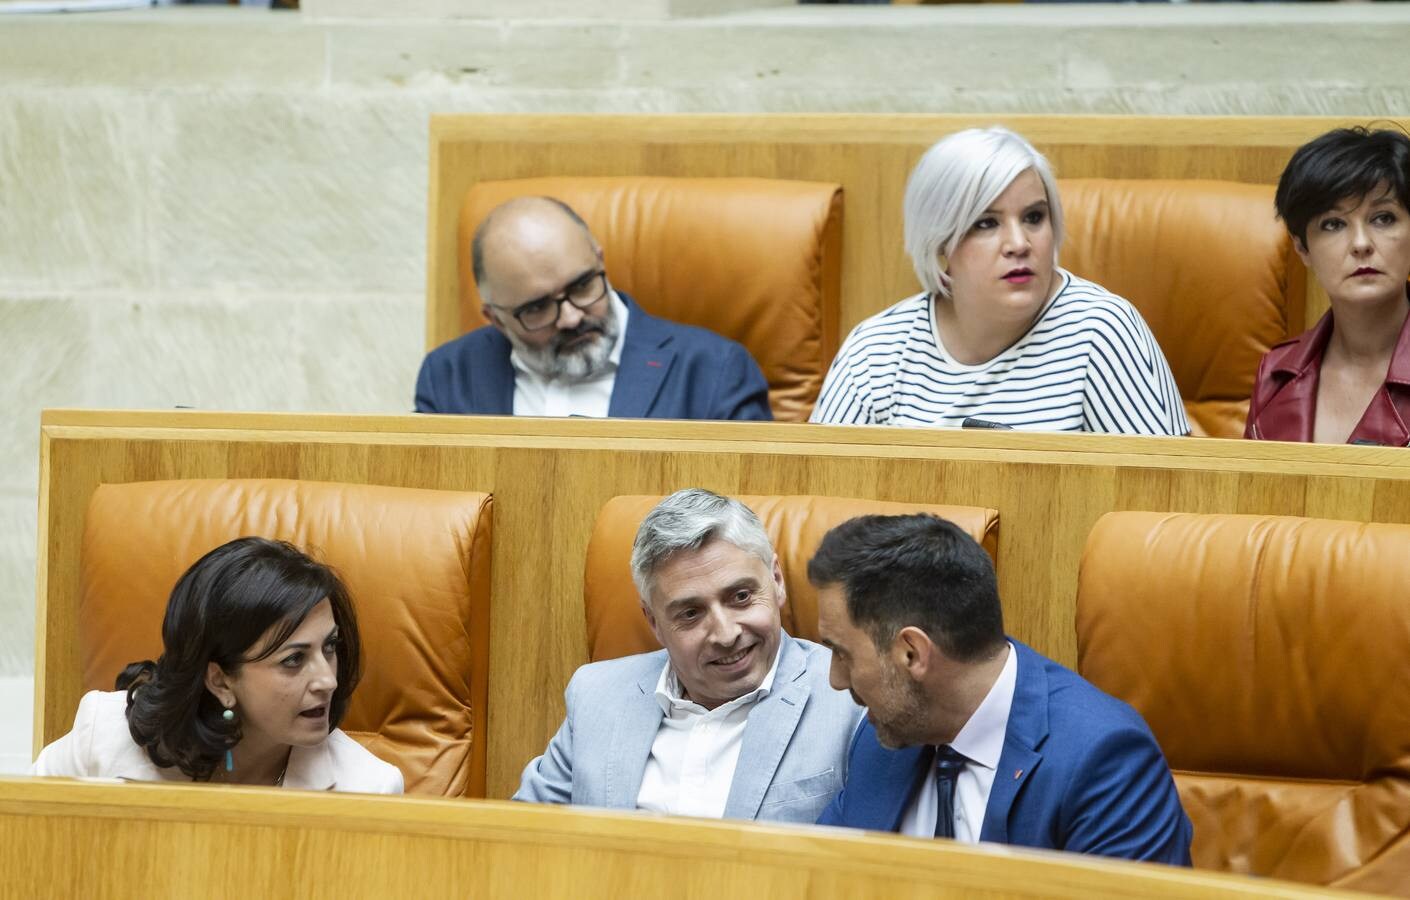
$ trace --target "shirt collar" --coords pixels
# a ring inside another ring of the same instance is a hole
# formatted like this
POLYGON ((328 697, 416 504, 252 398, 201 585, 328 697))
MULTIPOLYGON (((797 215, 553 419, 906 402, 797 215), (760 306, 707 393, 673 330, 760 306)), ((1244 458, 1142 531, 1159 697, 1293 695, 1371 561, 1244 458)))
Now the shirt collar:
POLYGON ((614 372, 618 368, 623 353, 630 311, 615 290, 609 288, 612 309, 619 327, 617 337, 612 350, 609 356, 610 370, 614 372))
MULTIPOLYGON (((1333 314, 1329 309, 1311 329, 1284 345, 1285 354, 1275 358, 1271 366, 1272 371, 1292 377, 1299 375, 1314 364, 1319 366, 1334 328, 1333 314)), ((1404 322, 1389 364, 1386 381, 1399 384, 1410 384, 1410 315, 1404 322)), ((1410 302, 1410 285, 1406 286, 1407 301, 1410 302)))
POLYGON ((1284 352, 1272 360, 1270 367, 1272 371, 1290 376, 1296 376, 1320 360, 1331 335, 1332 329, 1332 317, 1329 310, 1321 318, 1315 326, 1283 347, 1284 352))
POLYGON ((982 702, 949 745, 972 762, 990 769, 996 769, 1003 749, 1009 715, 1016 687, 1017 655, 1012 645, 1006 642, 1007 657, 1002 670, 982 702))
POLYGON ((699 714, 732 710, 755 702, 762 699, 770 693, 774 681, 782 651, 782 640, 780 640, 772 665, 757 688, 718 707, 713 711, 705 710, 703 706, 685 698, 674 669, 669 660, 663 668, 654 693, 656 701, 666 715, 699 714))
MULTIPOLYGON (((610 307, 619 326, 617 336, 607 362, 601 371, 587 381, 594 381, 608 377, 615 377, 624 348, 628 319, 631 312, 614 289, 609 288, 610 307)), ((511 346, 510 362, 517 376, 527 377, 546 384, 550 379, 544 378, 525 364, 517 347, 511 346)))

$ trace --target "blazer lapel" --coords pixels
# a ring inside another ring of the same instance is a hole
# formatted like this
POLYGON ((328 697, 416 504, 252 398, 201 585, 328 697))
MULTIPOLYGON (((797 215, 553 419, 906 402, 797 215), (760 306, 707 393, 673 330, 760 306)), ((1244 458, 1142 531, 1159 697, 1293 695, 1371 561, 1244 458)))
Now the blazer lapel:
POLYGON ((655 318, 650 316, 626 294, 618 292, 629 311, 628 323, 621 357, 609 406, 608 417, 647 418, 666 379, 676 355, 668 346, 671 339, 669 334, 664 332, 655 318))
POLYGON ((475 361, 472 370, 483 376, 471 381, 472 409, 484 415, 511 415, 513 411, 513 401, 515 373, 510 357, 512 348, 506 337, 496 331, 489 335, 490 339, 482 350, 484 359, 475 361))
POLYGON ((1017 641, 1011 641, 1018 655, 1015 691, 1007 726, 1004 747, 1000 757, 987 805, 980 837, 981 842, 1009 843, 1008 824, 1012 809, 1022 788, 1042 759, 1039 748, 1048 735, 1048 689, 1042 659, 1017 641))
POLYGON ((1258 418, 1256 436, 1264 437, 1268 434, 1276 434, 1283 440, 1311 443, 1313 419, 1319 372, 1315 367, 1298 373, 1288 380, 1266 404, 1258 418))
POLYGON ((750 712, 724 813, 725 818, 756 819, 764 797, 773 780, 810 696, 811 690, 806 675, 806 657, 785 632, 782 636, 779 660, 772 689, 750 712))
POLYGON ((160 768, 151 762, 145 751, 140 746, 128 740, 135 753, 123 752, 110 770, 101 774, 126 781, 137 782, 192 782, 191 778, 175 766, 160 768))
POLYGON ((1321 358, 1332 332, 1332 317, 1328 311, 1310 331, 1270 351, 1270 378, 1279 384, 1252 424, 1254 438, 1308 442, 1312 440, 1313 424, 1321 358))
POLYGON ((1406 446, 1410 438, 1410 433, 1391 393, 1392 388, 1399 387, 1384 383, 1374 396, 1349 438, 1348 443, 1362 442, 1392 446, 1406 446))
POLYGON ((310 748, 295 746, 291 748, 283 783, 285 787, 304 790, 325 791, 333 789, 336 784, 336 777, 328 741, 326 740, 315 747, 310 748))
POLYGON ((899 831, 902 819, 913 796, 926 775, 934 754, 933 747, 923 745, 892 750, 881 747, 870 722, 864 720, 858 742, 866 741, 866 752, 856 754, 850 762, 844 790, 844 805, 842 824, 859 829, 887 832, 899 831))
MULTIPOLYGON (((1410 368, 1410 316, 1404 323, 1390 362, 1384 383, 1372 400, 1349 439, 1349 443, 1355 443, 1360 439, 1393 446, 1407 446, 1410 442, 1410 427, 1406 426, 1410 418, 1410 368)), ((1406 292, 1410 295, 1410 285, 1406 292)))
POLYGON ((646 765, 664 713, 654 697, 659 671, 654 676, 644 677, 630 689, 623 708, 617 720, 610 743, 605 782, 605 805, 610 808, 635 809, 646 765))

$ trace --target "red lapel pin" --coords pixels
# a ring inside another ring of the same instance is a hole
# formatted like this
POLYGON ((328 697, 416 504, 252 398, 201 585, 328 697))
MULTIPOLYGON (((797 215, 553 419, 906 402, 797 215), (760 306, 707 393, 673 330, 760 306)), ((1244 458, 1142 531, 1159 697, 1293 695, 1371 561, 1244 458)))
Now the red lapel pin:
POLYGON ((660 361, 650 360, 645 363, 649 366, 654 367, 661 367, 662 363, 660 361))

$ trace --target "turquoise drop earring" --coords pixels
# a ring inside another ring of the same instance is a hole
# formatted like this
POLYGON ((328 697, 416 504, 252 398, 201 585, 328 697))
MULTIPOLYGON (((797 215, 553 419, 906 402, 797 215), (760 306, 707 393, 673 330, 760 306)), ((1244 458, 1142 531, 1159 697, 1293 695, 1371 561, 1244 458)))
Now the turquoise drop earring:
MULTIPOLYGON (((224 761, 226 771, 229 772, 233 771, 233 754, 231 749, 227 748, 224 761)), ((226 708, 222 714, 222 718, 228 723, 233 723, 235 719, 235 711, 231 708, 226 708)))

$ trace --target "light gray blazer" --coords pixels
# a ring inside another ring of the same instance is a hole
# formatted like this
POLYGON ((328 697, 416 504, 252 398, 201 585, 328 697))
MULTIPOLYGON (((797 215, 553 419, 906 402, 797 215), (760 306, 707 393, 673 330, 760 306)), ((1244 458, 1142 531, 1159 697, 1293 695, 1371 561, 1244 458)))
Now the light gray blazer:
MULTIPOLYGON (((783 634, 773 688, 750 712, 724 817, 813 823, 845 781, 849 742, 863 712, 846 693, 833 690, 827 682, 831 656, 827 648, 783 634)), ((583 666, 573 675, 565 694, 568 715, 544 753, 526 766, 514 800, 635 809, 648 758, 664 714, 653 694, 668 656, 663 650, 583 666)))

